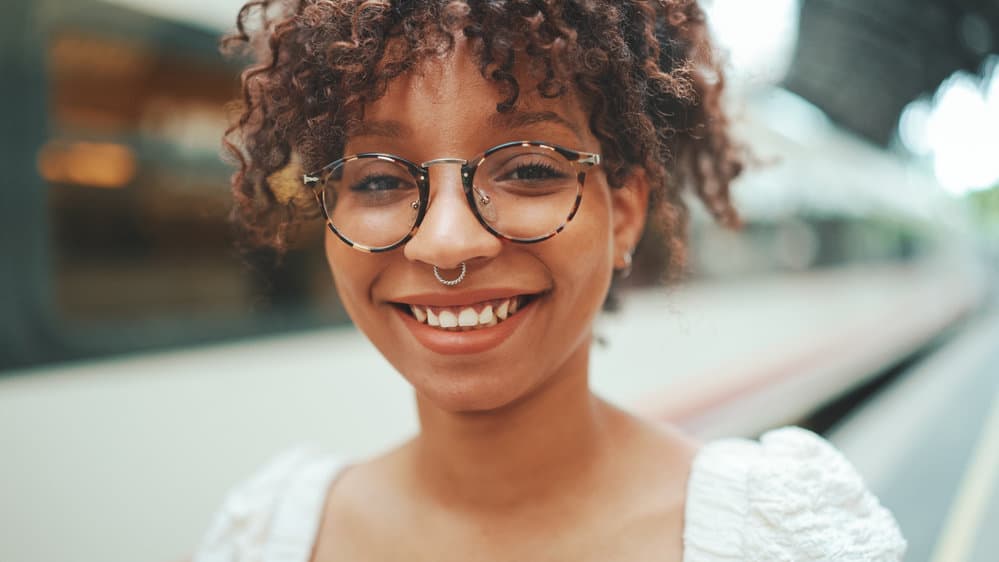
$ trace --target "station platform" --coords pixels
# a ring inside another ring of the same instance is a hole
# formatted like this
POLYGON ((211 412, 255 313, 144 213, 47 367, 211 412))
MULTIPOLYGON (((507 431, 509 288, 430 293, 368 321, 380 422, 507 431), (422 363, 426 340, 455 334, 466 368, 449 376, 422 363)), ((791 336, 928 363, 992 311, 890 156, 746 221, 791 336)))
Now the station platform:
POLYGON ((849 457, 885 506, 892 510, 909 542, 908 559, 932 562, 994 562, 999 552, 999 452, 999 302, 972 319, 935 352, 854 413, 830 433, 829 438, 849 457))

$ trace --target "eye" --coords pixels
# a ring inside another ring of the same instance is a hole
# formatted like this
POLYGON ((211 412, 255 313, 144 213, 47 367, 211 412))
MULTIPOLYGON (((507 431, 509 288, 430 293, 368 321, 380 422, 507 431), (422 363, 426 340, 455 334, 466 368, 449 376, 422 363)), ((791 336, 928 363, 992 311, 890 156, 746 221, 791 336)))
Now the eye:
POLYGON ((350 191, 363 193, 366 192, 381 192, 407 188, 408 184, 403 179, 389 175, 369 175, 351 184, 350 191))

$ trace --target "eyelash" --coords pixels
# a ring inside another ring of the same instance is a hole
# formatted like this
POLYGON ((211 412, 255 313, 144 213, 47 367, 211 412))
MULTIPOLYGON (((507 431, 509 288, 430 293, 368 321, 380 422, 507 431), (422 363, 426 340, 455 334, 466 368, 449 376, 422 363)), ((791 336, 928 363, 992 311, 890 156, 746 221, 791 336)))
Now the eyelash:
POLYGON ((564 176, 556 168, 548 164, 540 163, 532 163, 526 164, 519 165, 512 171, 510 175, 515 174, 519 174, 526 170, 536 171, 540 170, 546 172, 549 178, 555 177, 556 178, 564 176))

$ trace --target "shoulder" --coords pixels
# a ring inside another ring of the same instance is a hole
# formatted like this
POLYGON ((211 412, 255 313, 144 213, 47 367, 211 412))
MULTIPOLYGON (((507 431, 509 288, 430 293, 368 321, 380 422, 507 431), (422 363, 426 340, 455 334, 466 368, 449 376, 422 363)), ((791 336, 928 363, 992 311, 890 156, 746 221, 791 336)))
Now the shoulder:
POLYGON ((852 465, 829 443, 815 434, 801 428, 784 428, 764 434, 758 442, 744 439, 723 439, 706 444, 695 458, 689 484, 684 539, 688 553, 684 562, 711 562, 728 560, 863 561, 895 561, 903 559, 906 544, 893 517, 869 491, 852 465))
POLYGON ((343 466, 339 460, 311 445, 301 445, 277 455, 246 479, 232 488, 222 502, 193 558, 193 562, 255 562, 263 560, 307 560, 313 544, 320 520, 327 490, 332 480, 343 466))

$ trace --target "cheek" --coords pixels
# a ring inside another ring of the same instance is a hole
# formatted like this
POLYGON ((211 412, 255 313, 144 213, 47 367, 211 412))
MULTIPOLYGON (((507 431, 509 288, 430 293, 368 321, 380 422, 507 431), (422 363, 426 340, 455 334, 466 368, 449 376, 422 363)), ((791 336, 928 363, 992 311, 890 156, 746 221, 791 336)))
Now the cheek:
POLYGON ((591 273, 598 271, 608 277, 613 267, 613 215, 609 188, 600 184, 598 189, 593 189, 588 193, 589 199, 585 199, 581 208, 582 217, 586 222, 587 228, 580 229, 580 237, 578 254, 582 260, 584 255, 591 273))
POLYGON ((613 246, 609 198, 605 191, 593 190, 589 200, 585 199, 578 215, 559 236, 564 236, 563 245, 554 250, 558 255, 552 259, 557 260, 563 287, 570 298, 568 304, 575 307, 586 314, 595 314, 602 307, 604 298, 609 287, 613 264, 613 246))
POLYGON ((349 315, 356 323, 363 323, 358 306, 367 301, 367 289, 370 285, 368 269, 372 266, 364 259, 371 257, 347 246, 338 239, 331 233, 327 233, 325 240, 325 250, 327 262, 333 279, 334 284, 342 304, 349 315))
POLYGON ((338 287, 340 286, 339 277, 342 275, 341 270, 343 266, 343 258, 340 254, 340 250, 337 246, 339 243, 328 231, 324 238, 324 246, 327 263, 334 281, 338 287))

